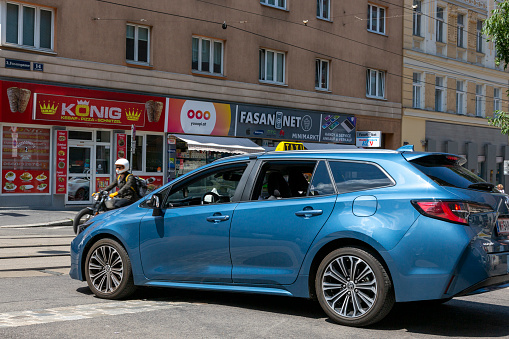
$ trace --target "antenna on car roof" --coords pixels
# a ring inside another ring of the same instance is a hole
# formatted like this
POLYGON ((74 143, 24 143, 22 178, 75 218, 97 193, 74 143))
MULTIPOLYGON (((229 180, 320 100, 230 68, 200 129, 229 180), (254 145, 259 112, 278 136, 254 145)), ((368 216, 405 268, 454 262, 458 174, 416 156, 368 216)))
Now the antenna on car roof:
POLYGON ((401 147, 396 150, 396 151, 401 152, 414 152, 414 145, 405 145, 401 147))

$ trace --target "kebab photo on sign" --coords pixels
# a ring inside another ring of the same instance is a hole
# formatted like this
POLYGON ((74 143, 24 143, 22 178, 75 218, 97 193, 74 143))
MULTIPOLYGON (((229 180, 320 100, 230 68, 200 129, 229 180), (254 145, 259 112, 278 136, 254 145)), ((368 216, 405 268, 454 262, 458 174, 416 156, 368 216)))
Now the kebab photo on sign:
POLYGON ((159 101, 150 100, 145 103, 145 108, 147 113, 147 117, 149 122, 159 122, 162 113, 163 107, 163 103, 159 101))
POLYGON ((18 112, 20 113, 24 113, 28 105, 31 95, 31 90, 15 87, 11 87, 7 89, 7 94, 11 112, 14 113, 18 112))

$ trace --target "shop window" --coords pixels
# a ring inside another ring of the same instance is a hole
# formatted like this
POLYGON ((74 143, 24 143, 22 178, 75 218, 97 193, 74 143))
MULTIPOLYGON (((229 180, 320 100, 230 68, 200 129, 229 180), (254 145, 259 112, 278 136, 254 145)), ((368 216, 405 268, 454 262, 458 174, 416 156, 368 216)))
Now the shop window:
POLYGON ((385 34, 385 23, 386 9, 383 7, 376 6, 368 3, 368 10, 367 27, 368 31, 377 33, 381 34, 385 34))
POLYGON ((111 139, 111 133, 108 131, 97 131, 96 134, 96 141, 99 142, 104 142, 109 143, 111 139))
POLYGON ((110 174, 110 158, 111 160, 110 154, 110 150, 111 152, 110 146, 101 145, 97 145, 99 146, 96 146, 96 174, 110 174))
POLYGON ((72 130, 68 132, 68 138, 74 140, 87 140, 91 141, 94 139, 92 138, 93 132, 89 131, 74 131, 72 130))
POLYGON ((192 67, 193 71, 208 73, 219 75, 223 75, 223 41, 199 37, 192 37, 192 67))
POLYGON ((315 89, 325 90, 329 90, 329 67, 330 63, 328 60, 316 59, 315 66, 316 70, 315 71, 315 89))
POLYGON ((385 96, 385 72, 377 70, 372 69, 368 69, 366 75, 366 93, 367 97, 379 98, 383 99, 385 96))
POLYGON ((278 84, 285 84, 285 53, 266 49, 259 49, 259 80, 263 82, 273 83, 278 84))
POLYGON ((150 46, 150 31, 149 27, 131 24, 127 24, 126 33, 126 60, 129 62, 139 63, 144 64, 148 64, 150 60, 149 56, 150 46))
POLYGON ((26 47, 47 50, 53 50, 54 31, 54 11, 49 8, 12 2, 8 2, 6 5, 5 43, 18 45, 22 47, 26 47))
MULTIPOLYGON (((132 159, 131 165, 132 171, 139 172, 145 172, 149 173, 162 172, 163 164, 163 150, 164 144, 162 135, 136 135, 136 147, 132 159)), ((131 144, 131 136, 127 135, 127 144, 129 148, 131 144)), ((127 159, 130 160, 130 154, 128 150, 127 159)))

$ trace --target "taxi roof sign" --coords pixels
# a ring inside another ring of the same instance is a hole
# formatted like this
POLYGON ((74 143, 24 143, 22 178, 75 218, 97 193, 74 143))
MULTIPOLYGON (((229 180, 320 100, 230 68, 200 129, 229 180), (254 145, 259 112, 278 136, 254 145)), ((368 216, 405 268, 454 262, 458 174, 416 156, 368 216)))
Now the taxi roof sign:
POLYGON ((275 151, 280 151, 299 150, 306 150, 306 148, 303 143, 291 142, 280 142, 276 148, 275 151))

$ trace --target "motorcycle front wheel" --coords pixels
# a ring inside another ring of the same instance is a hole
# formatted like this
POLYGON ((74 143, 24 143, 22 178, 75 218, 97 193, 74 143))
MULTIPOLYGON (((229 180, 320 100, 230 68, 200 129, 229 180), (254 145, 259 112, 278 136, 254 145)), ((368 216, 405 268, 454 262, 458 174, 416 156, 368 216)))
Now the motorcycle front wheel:
POLYGON ((84 208, 76 215, 73 221, 73 230, 75 234, 77 234, 79 225, 84 223, 88 221, 89 219, 93 217, 93 211, 89 208, 84 208))

